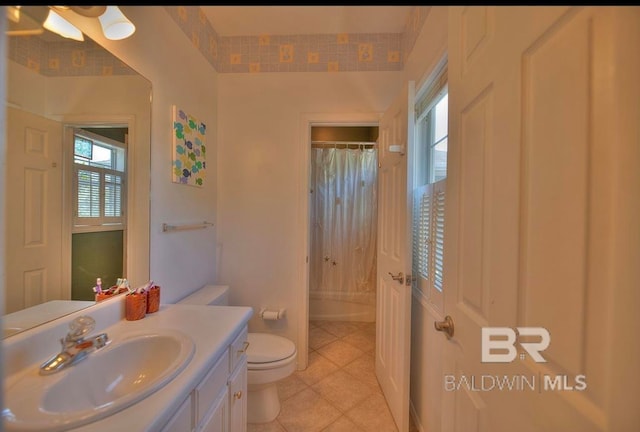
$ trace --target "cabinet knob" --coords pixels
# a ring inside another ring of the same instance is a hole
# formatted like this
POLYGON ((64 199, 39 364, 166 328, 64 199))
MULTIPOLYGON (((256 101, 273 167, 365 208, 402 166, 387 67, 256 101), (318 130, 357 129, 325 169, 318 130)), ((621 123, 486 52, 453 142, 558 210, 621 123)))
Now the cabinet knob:
POLYGON ((234 398, 237 399, 241 399, 242 395, 242 391, 240 390, 234 393, 234 398))
POLYGON ((247 348, 248 348, 250 343, 247 341, 245 341, 243 345, 243 348, 237 351, 240 355, 241 354, 245 352, 246 352, 247 348))

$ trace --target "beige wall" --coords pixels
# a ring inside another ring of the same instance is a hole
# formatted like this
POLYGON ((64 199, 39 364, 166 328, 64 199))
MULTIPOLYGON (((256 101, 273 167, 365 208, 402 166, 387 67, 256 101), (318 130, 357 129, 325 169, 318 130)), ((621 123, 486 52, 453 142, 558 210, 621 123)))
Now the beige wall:
POLYGON ((300 283, 299 268, 306 254, 302 244, 300 205, 302 199, 301 178, 307 160, 302 149, 310 144, 302 140, 301 117, 308 113, 379 113, 385 110, 401 87, 402 72, 362 72, 316 73, 219 74, 218 202, 219 282, 231 285, 230 303, 253 306, 256 312, 263 306, 287 307, 288 320, 268 325, 255 317, 250 321, 250 331, 263 329, 285 335, 297 341, 300 316, 299 295, 307 288, 300 283))

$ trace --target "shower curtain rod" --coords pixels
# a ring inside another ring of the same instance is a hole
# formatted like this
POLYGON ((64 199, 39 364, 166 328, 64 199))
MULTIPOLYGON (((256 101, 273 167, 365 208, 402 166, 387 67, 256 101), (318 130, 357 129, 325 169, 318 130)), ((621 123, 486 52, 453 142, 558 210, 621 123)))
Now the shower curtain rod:
POLYGON ((375 142, 366 142, 344 141, 311 141, 311 148, 352 148, 356 149, 361 148, 375 148, 378 144, 375 142))

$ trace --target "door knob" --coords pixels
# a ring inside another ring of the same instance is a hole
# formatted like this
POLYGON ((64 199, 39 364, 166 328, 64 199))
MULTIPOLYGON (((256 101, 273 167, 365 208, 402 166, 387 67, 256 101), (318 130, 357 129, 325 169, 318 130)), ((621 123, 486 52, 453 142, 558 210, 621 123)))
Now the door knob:
POLYGON ((434 324, 435 330, 443 332, 447 335, 447 339, 453 337, 454 333, 454 323, 452 318, 448 315, 447 315, 443 321, 435 321, 434 324))
POLYGON ((389 274, 393 280, 394 280, 402 284, 404 283, 404 276, 402 272, 400 272, 396 275, 392 274, 394 273, 389 272, 389 274))

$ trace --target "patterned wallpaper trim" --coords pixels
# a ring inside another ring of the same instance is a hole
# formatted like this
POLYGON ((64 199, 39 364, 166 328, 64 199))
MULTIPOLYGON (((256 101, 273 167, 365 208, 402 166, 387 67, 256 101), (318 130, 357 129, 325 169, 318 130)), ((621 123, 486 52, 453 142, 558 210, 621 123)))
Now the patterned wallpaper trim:
POLYGON ((8 40, 8 58, 40 74, 48 77, 81 76, 135 75, 137 72, 92 40, 85 38, 85 42, 69 41, 63 40, 59 42, 46 42, 36 36, 10 36, 8 40))
POLYGON ((330 34, 274 35, 220 37, 199 7, 173 6, 165 6, 166 10, 200 52, 219 73, 305 72, 382 71, 398 71, 403 69, 405 61, 412 49, 429 12, 430 6, 414 6, 411 12, 403 33, 352 33, 330 34))
MULTIPOLYGON (((414 6, 410 14, 403 33, 361 33, 247 36, 220 37, 210 23, 200 7, 164 6, 168 13, 217 72, 224 73, 303 72, 388 71, 400 71, 412 49, 429 12, 431 6, 414 6)), ((91 76, 132 75, 136 72, 92 40, 87 39, 81 43, 73 41, 46 42, 35 36, 9 37, 9 59, 45 76, 91 76)))

